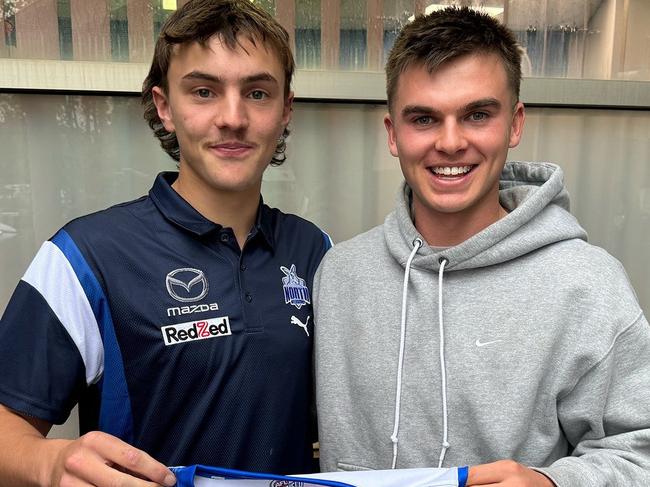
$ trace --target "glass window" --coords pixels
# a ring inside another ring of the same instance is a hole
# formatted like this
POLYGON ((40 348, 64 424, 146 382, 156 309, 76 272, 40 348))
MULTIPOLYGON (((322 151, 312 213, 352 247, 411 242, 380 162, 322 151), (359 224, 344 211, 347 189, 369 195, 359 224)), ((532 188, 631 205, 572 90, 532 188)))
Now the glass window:
MULTIPOLYGON (((0 133, 3 155, 0 159, 0 261, 0 313, 40 244, 70 219, 146 194, 158 171, 175 169, 175 162, 162 151, 143 118, 139 97, 77 96, 30 94, 0 94, 0 133)), ((510 152, 510 159, 554 161, 563 167, 574 213, 588 232, 591 242, 606 249, 624 263, 644 308, 650 310, 650 263, 645 257, 650 234, 650 111, 529 108, 521 146, 510 152)), ((262 186, 265 202, 317 222, 337 243, 381 223, 393 206, 395 194, 402 177, 398 161, 388 152, 383 124, 385 106, 369 104, 296 103, 285 164, 267 169, 262 186)))
POLYGON ((296 64, 299 69, 316 69, 320 67, 321 63, 321 0, 304 0, 296 3, 295 20, 295 52, 296 64))
MULTIPOLYGON (((526 52, 525 75, 535 77, 650 80, 650 60, 647 55, 650 45, 647 26, 650 22, 650 3, 646 0, 544 0, 355 0, 253 0, 278 18, 291 34, 299 69, 381 71, 399 29, 417 14, 460 3, 481 9, 493 15, 513 29, 526 52)), ((184 0, 0 0, 0 58, 149 63, 155 39, 162 23, 184 0)))

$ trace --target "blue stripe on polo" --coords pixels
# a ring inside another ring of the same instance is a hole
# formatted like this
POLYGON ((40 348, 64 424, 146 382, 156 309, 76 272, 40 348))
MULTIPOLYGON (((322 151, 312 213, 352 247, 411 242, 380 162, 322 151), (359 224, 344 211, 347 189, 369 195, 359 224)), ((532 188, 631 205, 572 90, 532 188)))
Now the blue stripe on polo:
POLYGON ((67 258, 75 272, 89 302, 98 323, 104 346, 104 370, 101 382, 101 402, 99 418, 99 426, 100 430, 118 437, 129 443, 133 442, 133 422, 130 401, 120 349, 117 340, 107 299, 100 284, 73 240, 65 230, 60 230, 51 240, 67 258))

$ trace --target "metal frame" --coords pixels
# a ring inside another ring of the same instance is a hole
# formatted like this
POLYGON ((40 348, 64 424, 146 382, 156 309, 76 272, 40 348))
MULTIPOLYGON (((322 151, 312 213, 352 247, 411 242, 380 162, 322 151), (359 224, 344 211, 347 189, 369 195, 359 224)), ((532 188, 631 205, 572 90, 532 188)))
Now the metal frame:
MULTIPOLYGON (((140 93, 141 86, 150 65, 142 63, 121 63, 47 60, 32 60, 0 58, 0 92, 30 91, 45 92, 67 92, 93 94, 105 93, 129 95, 136 95, 140 93)), ((521 100, 532 106, 558 106, 611 108, 650 109, 650 81, 597 80, 544 78, 525 78, 522 83, 521 100)), ((293 84, 297 99, 305 101, 328 101, 386 103, 384 72, 337 71, 325 70, 298 70, 293 84)))

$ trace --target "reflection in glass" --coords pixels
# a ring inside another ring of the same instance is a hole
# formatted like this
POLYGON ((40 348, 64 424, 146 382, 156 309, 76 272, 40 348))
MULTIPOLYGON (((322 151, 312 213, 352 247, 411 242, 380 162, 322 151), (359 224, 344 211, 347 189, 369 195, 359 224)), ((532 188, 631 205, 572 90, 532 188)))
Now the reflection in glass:
POLYGON ((365 70, 367 57, 367 15, 366 2, 354 1, 356 2, 342 2, 341 7, 340 33, 339 69, 348 70, 365 70))
MULTIPOLYGON (((578 78, 650 80, 650 60, 647 55, 650 45, 647 27, 650 23, 650 3, 646 0, 626 0, 624 9, 618 0, 259 0, 254 1, 279 19, 295 41, 295 54, 298 67, 303 69, 356 70, 381 71, 397 34, 403 25, 418 14, 447 5, 469 5, 490 12, 511 28, 526 51, 525 74, 529 76, 578 78)), ((109 62, 149 62, 155 39, 164 21, 183 1, 174 0, 0 0, 0 58, 82 60, 109 62)))
POLYGON ((120 61, 125 62, 129 60, 129 40, 128 31, 127 8, 127 0, 110 0, 110 28, 111 50, 111 57, 113 61, 120 61))
POLYGON ((296 2, 295 19, 295 58, 297 67, 303 69, 318 69, 321 65, 321 4, 320 0, 302 0, 296 2))

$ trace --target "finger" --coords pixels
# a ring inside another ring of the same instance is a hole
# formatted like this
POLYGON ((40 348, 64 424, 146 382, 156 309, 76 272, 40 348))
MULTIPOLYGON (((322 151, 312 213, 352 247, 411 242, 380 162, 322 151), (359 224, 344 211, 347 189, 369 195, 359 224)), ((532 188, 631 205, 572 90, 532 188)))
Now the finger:
POLYGON ((121 441, 120 447, 117 451, 117 456, 112 458, 111 461, 130 472, 157 483, 158 484, 171 487, 176 484, 176 479, 169 469, 164 465, 154 459, 144 451, 137 449, 121 441))
MULTIPOLYGON (((106 484, 106 487, 111 487, 115 485, 118 485, 122 487, 159 487, 160 484, 150 479, 142 478, 136 473, 118 470, 110 466, 105 466, 108 475, 112 476, 111 482, 106 484), (112 470, 112 473, 107 471, 112 470)), ((98 487, 104 487, 104 484, 97 484, 98 487)))
POLYGON ((147 479, 140 478, 138 474, 120 470, 114 465, 107 464, 99 455, 87 453, 84 455, 75 455, 67 459, 66 464, 65 485, 72 487, 82 486, 105 487, 112 487, 118 485, 122 487, 157 487, 159 484, 147 479))
POLYGON ((471 466, 468 472, 468 476, 466 484, 467 486, 476 485, 486 485, 490 483, 495 483, 498 479, 495 473, 492 468, 492 464, 483 464, 481 465, 471 466))
POLYGON ((468 486, 475 485, 484 485, 497 484, 501 482, 505 479, 514 474, 516 470, 521 467, 516 462, 509 460, 502 460, 496 462, 473 466, 469 468, 467 484, 468 486))
POLYGON ((96 487, 88 481, 78 477, 77 475, 66 472, 59 478, 55 479, 51 479, 53 486, 60 486, 64 485, 67 487, 96 487))
MULTIPOLYGON (((117 469, 107 465, 113 465, 122 470, 164 486, 173 486, 176 482, 175 478, 169 469, 154 459, 145 452, 136 448, 113 436, 98 432, 93 432, 82 437, 83 445, 93 452, 97 457, 95 461, 89 460, 86 465, 79 466, 86 472, 93 474, 87 470, 87 464, 94 465, 94 469, 104 475, 108 473, 106 467, 117 473, 117 469), (103 468, 98 467, 101 463, 103 468)), ((128 476, 135 478, 132 474, 128 476)))

